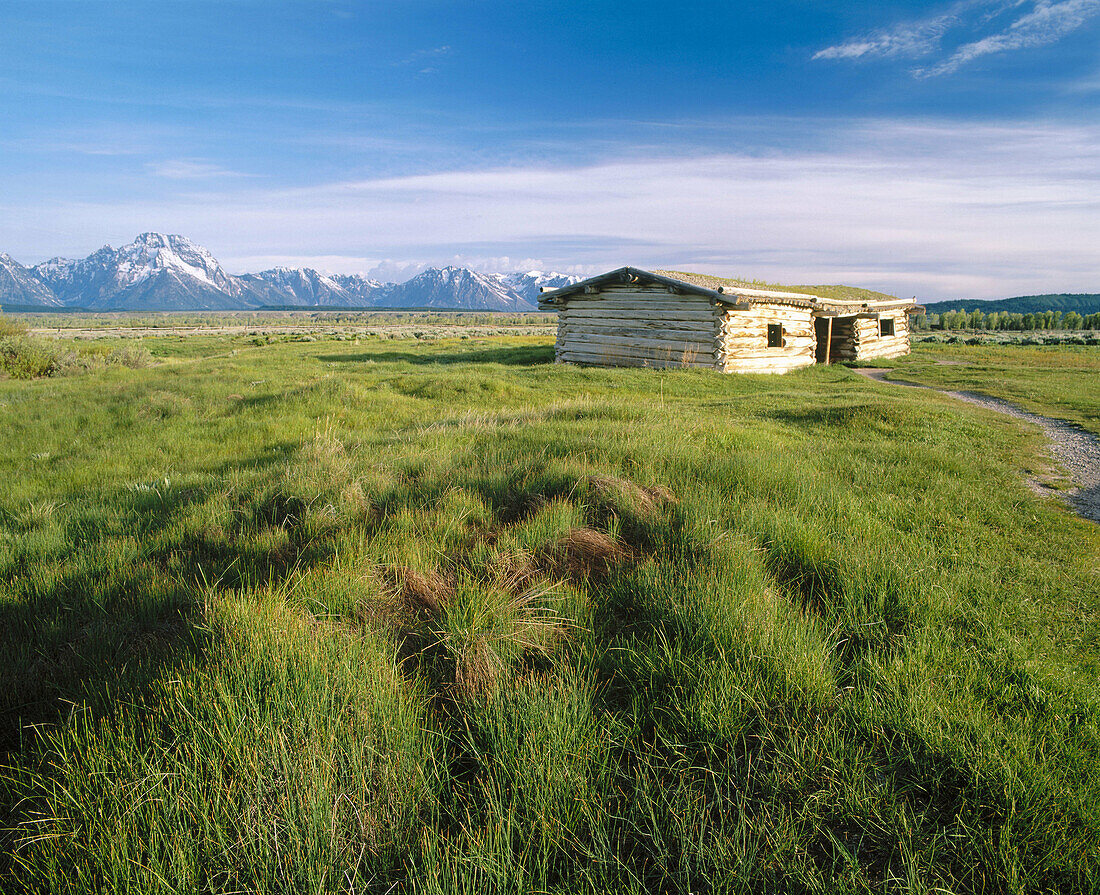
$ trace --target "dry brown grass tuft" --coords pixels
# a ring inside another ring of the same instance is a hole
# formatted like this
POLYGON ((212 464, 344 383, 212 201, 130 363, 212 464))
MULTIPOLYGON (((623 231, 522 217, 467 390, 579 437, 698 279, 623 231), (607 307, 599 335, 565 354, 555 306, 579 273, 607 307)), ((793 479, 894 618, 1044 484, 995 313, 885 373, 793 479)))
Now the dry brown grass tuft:
POLYGON ((554 584, 540 584, 520 594, 483 586, 464 593, 463 598, 447 608, 439 636, 444 649, 453 661, 453 693, 461 701, 479 700, 495 692, 503 681, 537 657, 548 658, 565 636, 568 622, 545 602, 555 589, 554 584))
POLYGON ((575 580, 604 577, 615 567, 633 559, 633 553, 628 546, 604 533, 590 528, 575 528, 559 541, 557 558, 560 573, 575 580))
POLYGON ((525 550, 513 550, 499 553, 492 564, 492 572, 495 582, 503 589, 518 596, 526 591, 542 577, 542 572, 533 556, 525 550))
POLYGON ((436 571, 421 572, 405 567, 392 567, 381 570, 382 592, 386 598, 378 608, 379 614, 400 625, 429 621, 439 616, 446 602, 454 590, 449 581, 436 571))
POLYGON ((467 702, 483 698, 495 690, 507 669, 506 660, 494 649, 494 645, 488 638, 478 638, 468 642, 465 649, 455 656, 454 677, 454 694, 459 700, 467 702))
POLYGON ((588 485, 599 494, 610 497, 619 496, 640 515, 650 515, 662 506, 678 501, 670 490, 662 486, 643 486, 626 479, 605 475, 594 475, 587 478, 588 485))

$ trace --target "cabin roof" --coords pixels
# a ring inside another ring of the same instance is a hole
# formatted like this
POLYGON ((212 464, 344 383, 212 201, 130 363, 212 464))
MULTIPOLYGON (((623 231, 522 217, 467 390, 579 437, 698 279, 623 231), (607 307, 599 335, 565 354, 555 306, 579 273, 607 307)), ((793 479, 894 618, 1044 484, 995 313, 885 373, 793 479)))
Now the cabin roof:
POLYGON ((810 294, 756 289, 743 287, 732 282, 714 282, 713 287, 703 284, 702 280, 717 279, 693 275, 690 280, 627 266, 583 280, 571 285, 543 292, 539 298, 540 305, 557 306, 561 300, 603 285, 628 284, 633 283, 662 285, 681 293, 700 295, 727 304, 745 304, 747 298, 751 304, 752 299, 812 306, 817 297, 810 294))
POLYGON ((602 285, 649 284, 664 286, 680 294, 696 294, 727 305, 746 307, 755 304, 785 304, 808 307, 826 316, 850 316, 868 312, 899 309, 916 310, 915 301, 854 288, 826 287, 832 295, 825 296, 809 291, 795 291, 764 289, 747 286, 736 280, 678 271, 649 271, 627 266, 583 280, 568 286, 543 292, 539 298, 539 306, 545 309, 560 307, 563 301, 574 295, 597 290, 602 285))

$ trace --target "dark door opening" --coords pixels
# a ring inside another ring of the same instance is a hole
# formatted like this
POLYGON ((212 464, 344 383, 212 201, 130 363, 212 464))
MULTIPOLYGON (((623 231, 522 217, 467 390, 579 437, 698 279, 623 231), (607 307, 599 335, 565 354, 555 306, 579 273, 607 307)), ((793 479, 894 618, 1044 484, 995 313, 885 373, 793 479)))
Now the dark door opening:
POLYGON ((817 363, 836 363, 855 359, 854 328, 855 317, 816 317, 814 322, 817 343, 815 356, 817 363))

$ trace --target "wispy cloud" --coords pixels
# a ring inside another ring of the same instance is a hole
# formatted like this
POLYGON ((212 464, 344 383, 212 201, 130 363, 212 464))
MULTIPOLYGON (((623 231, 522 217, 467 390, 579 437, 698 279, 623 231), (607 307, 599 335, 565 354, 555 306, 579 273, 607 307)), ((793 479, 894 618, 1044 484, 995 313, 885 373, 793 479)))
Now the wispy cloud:
POLYGON ((820 50, 813 54, 812 60, 860 60, 898 58, 916 59, 942 57, 913 71, 914 77, 927 78, 952 73, 968 63, 987 55, 1042 46, 1053 43, 1081 27, 1100 13, 1100 0, 961 0, 941 13, 918 20, 903 22, 890 29, 881 29, 820 50))
POLYGON ((893 57, 914 58, 934 52, 939 46, 944 33, 958 22, 963 13, 975 6, 975 2, 962 2, 956 4, 946 12, 921 20, 902 23, 891 29, 880 29, 842 43, 819 50, 812 56, 812 60, 832 60, 893 57))
POLYGON ((424 65, 449 54, 452 49, 450 45, 443 45, 435 47, 417 50, 396 64, 399 65, 424 65))
POLYGON ((1044 2, 1040 1, 1032 11, 1013 21, 1006 29, 978 40, 963 45, 942 62, 926 70, 918 71, 919 76, 928 77, 951 73, 967 63, 986 55, 1047 45, 1078 29, 1100 12, 1100 0, 1064 0, 1060 2, 1044 2))
POLYGON ((173 159, 148 164, 146 169, 156 176, 173 180, 200 180, 229 177, 247 177, 251 175, 230 170, 208 161, 192 159, 173 159))
POLYGON ((846 139, 820 141, 832 149, 620 159, 585 165, 513 167, 325 183, 293 190, 265 190, 240 180, 162 200, 141 199, 0 208, 0 245, 22 260, 29 226, 56 234, 49 251, 68 251, 65 234, 88 234, 89 249, 151 228, 186 233, 224 259, 302 259, 339 272, 359 272, 384 264, 376 273, 393 279, 409 267, 463 259, 536 258, 551 269, 606 269, 628 263, 644 266, 681 266, 784 282, 850 282, 926 298, 993 297, 1039 291, 1096 291, 1100 286, 1095 247, 1100 238, 1100 127, 846 121, 837 125, 846 139))

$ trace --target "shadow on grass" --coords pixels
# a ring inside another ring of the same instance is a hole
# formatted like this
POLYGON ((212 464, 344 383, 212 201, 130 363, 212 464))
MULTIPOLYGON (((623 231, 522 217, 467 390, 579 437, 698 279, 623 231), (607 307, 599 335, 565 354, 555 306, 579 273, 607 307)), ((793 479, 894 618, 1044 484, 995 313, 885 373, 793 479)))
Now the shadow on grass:
MULTIPOLYGON (((108 518, 89 514, 61 525, 63 551, 45 559, 19 555, 3 574, 10 579, 13 597, 0 603, 0 731, 0 754, 29 748, 41 726, 59 723, 76 705, 99 716, 134 697, 169 670, 202 655, 210 635, 203 625, 203 602, 211 587, 276 583, 328 556, 325 539, 304 527, 302 499, 275 490, 263 500, 235 508, 235 523, 228 527, 188 519, 194 508, 220 496, 229 471, 278 469, 291 454, 291 445, 279 445, 257 456, 208 470, 209 486, 176 488, 154 483, 93 498, 98 505, 126 510, 108 518)), ((73 494, 73 505, 88 504, 88 499, 73 494)))
POLYGON ((1100 523, 1100 484, 1089 487, 1082 487, 1070 493, 1065 499, 1079 515, 1096 523, 1100 523))
POLYGON ((316 359, 323 362, 353 365, 367 363, 406 363, 419 366, 469 364, 496 364, 508 366, 534 366, 554 363, 554 349, 552 345, 536 346, 503 347, 490 349, 478 348, 466 350, 459 349, 437 350, 430 346, 422 353, 403 351, 373 351, 344 354, 332 354, 318 355, 316 359))

